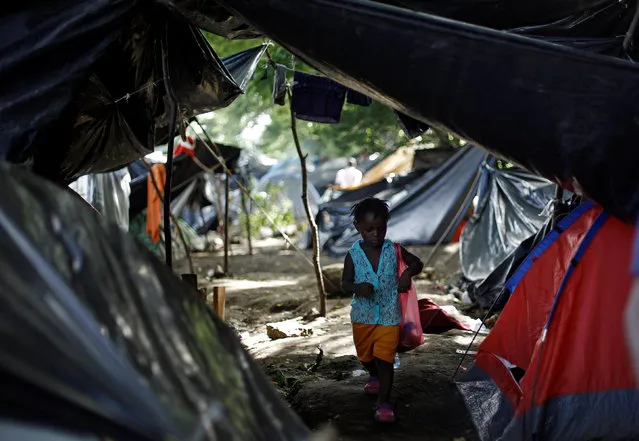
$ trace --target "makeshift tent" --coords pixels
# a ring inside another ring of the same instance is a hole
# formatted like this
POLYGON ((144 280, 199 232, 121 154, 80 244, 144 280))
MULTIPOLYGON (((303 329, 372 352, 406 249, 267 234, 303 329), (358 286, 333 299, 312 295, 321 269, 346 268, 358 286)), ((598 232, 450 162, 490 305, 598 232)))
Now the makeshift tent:
POLYGON ((507 283, 505 293, 510 299, 493 329, 480 346, 472 367, 457 384, 482 440, 512 440, 535 439, 554 440, 639 439, 639 428, 635 423, 639 417, 639 395, 623 334, 622 316, 630 286, 628 267, 634 229, 608 214, 592 202, 585 202, 558 223, 554 229, 536 246, 507 283))
POLYGON ((556 185, 545 179, 522 170, 514 169, 498 169, 486 163, 482 168, 482 190, 478 195, 477 209, 461 234, 460 261, 465 279, 472 281, 484 280, 522 241, 538 232, 550 216, 549 203, 554 199, 556 185))
MULTIPOLYGON (((211 48, 199 29, 184 15, 188 1, 179 2, 185 9, 181 10, 172 2, 64 0, 53 2, 23 2, 12 5, 0 19, 0 33, 3 51, 0 73, 4 81, 13 87, 3 90, 0 99, 4 104, 0 110, 3 135, 0 142, 0 158, 11 162, 28 163, 36 173, 66 184, 85 174, 117 169, 146 154, 153 145, 156 127, 167 127, 170 117, 169 97, 175 96, 179 102, 179 116, 184 118, 225 107, 241 94, 248 74, 234 59, 228 70, 211 48)), ((263 47, 250 54, 257 58, 263 47)), ((216 21, 209 16, 206 25, 216 21)), ((193 17, 195 11, 191 8, 188 15, 193 17)))
MULTIPOLYGON (((221 4, 334 80, 371 97, 411 117, 455 134, 561 184, 572 191, 578 188, 622 219, 634 219, 639 209, 639 188, 636 184, 635 165, 639 160, 635 143, 639 136, 639 110, 636 105, 639 79, 639 67, 632 62, 548 42, 364 0, 266 0, 258 2, 247 0, 220 0, 221 4)), ((624 35, 635 9, 634 2, 568 0, 564 2, 544 2, 550 13, 534 15, 517 14, 517 20, 503 24, 504 29, 525 25, 549 27, 566 36, 595 37, 624 35), (602 30, 594 22, 605 17, 612 26, 602 30), (551 16, 564 17, 551 23, 551 16), (586 4, 600 5, 589 10, 586 4)), ((483 11, 482 16, 490 19, 495 13, 494 2, 475 1, 445 2, 425 1, 424 5, 464 5, 483 11)), ((538 6, 536 2, 502 1, 527 11, 538 6)), ((473 14, 454 15, 462 20, 473 14)))
MULTIPOLYGON (((451 224, 458 225, 466 214, 476 191, 481 164, 486 158, 486 154, 479 148, 467 146, 462 148, 451 158, 441 166, 408 183, 389 198, 390 212, 391 217, 388 224, 387 237, 405 245, 425 245, 435 243, 449 229, 448 237, 443 239, 450 239, 454 233, 454 228, 449 228, 451 224)), ((348 250, 359 237, 349 218, 349 210, 352 203, 348 203, 339 208, 334 205, 332 210, 333 216, 327 209, 318 217, 322 231, 329 231, 334 228, 340 228, 344 231, 336 239, 331 232, 332 237, 325 241, 325 247, 332 255, 345 255, 348 250)))
POLYGON ((360 188, 380 181, 390 174, 399 174, 411 170, 414 162, 414 149, 403 147, 401 147, 381 161, 365 173, 361 180, 360 188))
MULTIPOLYGON (((254 190, 260 192, 264 192, 269 193, 269 188, 276 188, 280 190, 277 194, 278 199, 270 203, 289 204, 296 220, 303 220, 307 219, 306 213, 302 199, 302 179, 299 173, 283 170, 278 173, 269 173, 261 178, 256 184, 254 190)), ((317 215, 320 199, 320 194, 309 181, 307 195, 311 211, 313 215, 317 215)))
POLYGON ((3 419, 43 427, 46 434, 66 430, 101 439, 152 440, 298 440, 307 438, 307 429, 282 400, 262 371, 243 348, 234 332, 210 311, 194 290, 185 285, 142 245, 94 212, 78 197, 24 171, 0 163, 0 184, 4 192, 0 207, 0 244, 4 251, 0 256, 3 271, 0 277, 0 344, 2 348, 0 367, 3 378, 3 419))
MULTIPOLYGON (((243 93, 246 92, 249 82, 255 72, 259 62, 266 50, 267 45, 263 44, 225 57, 220 60, 230 75, 243 93)), ((159 145, 168 141, 169 133, 169 126, 166 124, 155 128, 155 145, 159 145)), ((199 114, 208 111, 204 108, 198 108, 193 113, 193 119, 198 119, 199 114)))
MULTIPOLYGON (((189 155, 178 155, 174 160, 171 198, 177 197, 193 180, 195 180, 205 172, 189 155)), ((129 212, 131 217, 135 216, 144 210, 147 205, 147 188, 148 170, 138 162, 134 162, 129 168, 132 177, 131 184, 131 191, 129 212)), ((198 139, 195 146, 195 157, 198 162, 215 173, 226 173, 220 165, 216 158, 212 155, 206 146, 198 139)), ((236 170, 241 151, 239 148, 220 144, 216 144, 220 151, 219 153, 224 160, 230 170, 236 170)))

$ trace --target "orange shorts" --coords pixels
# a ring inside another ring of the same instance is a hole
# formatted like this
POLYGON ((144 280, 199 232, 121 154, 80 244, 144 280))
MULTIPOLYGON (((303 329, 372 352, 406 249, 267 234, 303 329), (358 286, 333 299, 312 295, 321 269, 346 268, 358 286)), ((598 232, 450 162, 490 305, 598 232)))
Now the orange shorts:
POLYGON ((399 342, 399 326, 366 325, 366 324, 352 323, 353 331, 353 337, 358 357, 362 362, 368 362, 373 361, 375 357, 393 364, 399 342))

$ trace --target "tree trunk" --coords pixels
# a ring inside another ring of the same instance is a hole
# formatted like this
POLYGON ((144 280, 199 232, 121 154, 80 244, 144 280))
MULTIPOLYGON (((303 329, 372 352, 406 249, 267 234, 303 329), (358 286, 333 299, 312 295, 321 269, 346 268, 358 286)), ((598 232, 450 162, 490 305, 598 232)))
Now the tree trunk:
POLYGON ((313 256, 313 264, 317 281, 317 285, 319 296, 319 312, 322 317, 326 317, 326 295, 320 261, 319 238, 318 228, 313 215, 311 211, 308 199, 308 181, 306 163, 306 155, 302 152, 297 131, 295 115, 291 107, 291 128, 295 145, 300 161, 302 176, 302 198, 305 211, 312 234, 313 256))
MULTIPOLYGON (((252 256, 253 254, 252 242, 251 227, 250 211, 247 205, 246 196, 244 191, 240 191, 241 195, 241 199, 242 207, 245 217, 245 224, 247 235, 248 247, 249 255, 252 256)), ((244 184, 246 188, 249 183, 245 182, 244 184)))

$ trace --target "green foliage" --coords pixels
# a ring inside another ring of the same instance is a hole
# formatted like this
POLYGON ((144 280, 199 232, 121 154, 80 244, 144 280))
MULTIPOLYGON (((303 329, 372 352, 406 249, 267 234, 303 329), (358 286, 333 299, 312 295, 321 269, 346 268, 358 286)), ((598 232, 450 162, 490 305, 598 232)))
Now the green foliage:
MULTIPOLYGON (((257 192, 251 191, 255 204, 262 208, 264 211, 257 207, 253 207, 249 216, 251 224, 251 236, 256 238, 261 228, 265 227, 274 230, 274 227, 267 215, 272 219, 277 227, 284 228, 297 224, 294 215, 292 202, 286 198, 280 199, 281 188, 271 184, 267 184, 264 191, 257 192)), ((242 226, 246 225, 246 214, 241 212, 239 218, 239 222, 242 226)), ((242 227, 242 235, 246 234, 246 228, 242 227)))
MULTIPOLYGON (((295 151, 290 128, 291 118, 289 106, 275 106, 272 101, 273 71, 265 57, 258 67, 245 95, 241 96, 228 108, 215 112, 213 118, 206 120, 204 125, 214 140, 243 147, 256 147, 266 154, 281 158, 294 155, 295 151), (251 128, 260 121, 267 122, 261 136, 254 141, 248 141, 242 135, 246 128, 251 128)), ((391 109, 377 102, 368 107, 361 107, 345 103, 340 124, 321 124, 302 121, 298 121, 298 129, 303 149, 311 155, 333 157, 394 150, 398 146, 406 144, 407 140, 400 128, 391 109)), ((262 44, 262 40, 228 40, 212 34, 204 33, 216 53, 222 57, 262 44)), ((292 55, 282 47, 273 44, 268 48, 274 62, 303 72, 318 73, 314 69, 292 55)), ((458 141, 443 132, 434 132, 430 130, 422 139, 423 143, 458 145, 458 141)), ((288 79, 292 81, 292 70, 288 79)))

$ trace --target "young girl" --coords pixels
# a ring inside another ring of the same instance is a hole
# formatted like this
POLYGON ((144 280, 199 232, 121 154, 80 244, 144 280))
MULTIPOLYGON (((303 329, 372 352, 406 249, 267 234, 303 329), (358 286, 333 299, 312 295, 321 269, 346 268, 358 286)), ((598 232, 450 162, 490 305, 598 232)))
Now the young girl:
POLYGON ((385 239, 389 217, 389 208, 385 201, 374 198, 368 198, 353 206, 351 212, 355 227, 363 239, 353 245, 345 259, 342 281, 342 287, 345 292, 353 293, 351 316, 354 341, 358 357, 371 376, 364 388, 365 393, 378 396, 375 419, 380 422, 395 422, 395 416, 389 402, 394 376, 393 365, 399 341, 399 326, 402 316, 398 293, 409 291, 412 278, 422 271, 423 264, 418 257, 401 248, 402 256, 408 267, 399 278, 397 272, 398 264, 393 243, 385 239))

